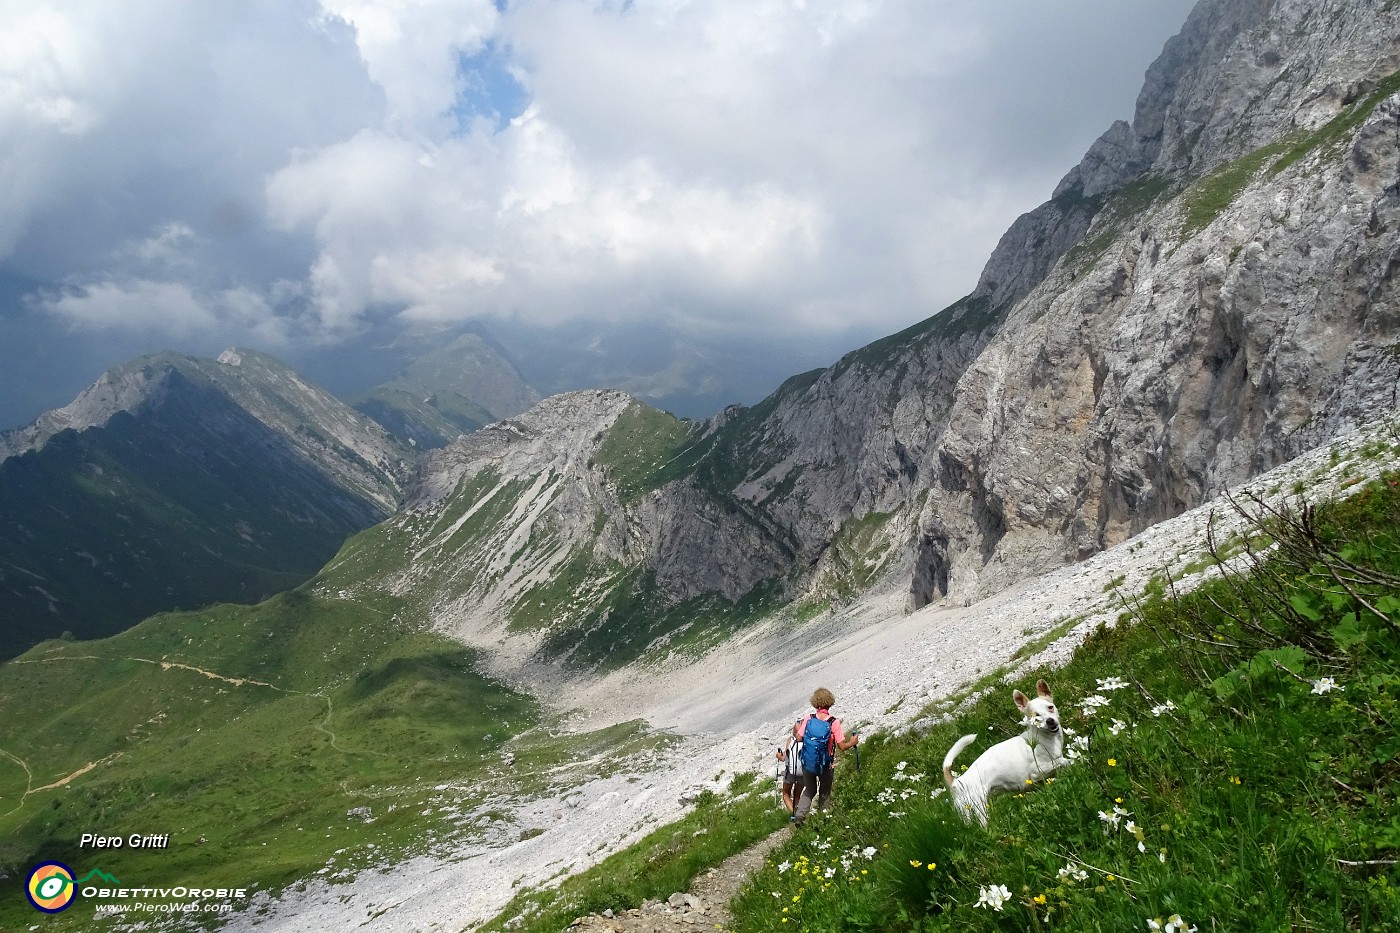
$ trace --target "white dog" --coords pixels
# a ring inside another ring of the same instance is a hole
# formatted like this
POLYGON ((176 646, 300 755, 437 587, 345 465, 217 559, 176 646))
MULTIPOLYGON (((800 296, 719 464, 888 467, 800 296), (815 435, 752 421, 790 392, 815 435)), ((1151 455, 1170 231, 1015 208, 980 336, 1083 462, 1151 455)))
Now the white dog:
POLYGON ((988 797, 992 792, 1024 789, 1031 782, 1041 780, 1069 762, 1064 756, 1064 737, 1050 689, 1044 680, 1037 681, 1037 698, 1029 699, 1018 689, 1013 692, 1013 699, 1022 713, 1026 729, 1022 734, 994 745, 977 758, 961 776, 954 778, 951 767, 957 755, 977 738, 976 734, 964 735, 950 749, 943 762, 943 772, 956 809, 968 822, 974 814, 985 827, 988 819, 988 797))

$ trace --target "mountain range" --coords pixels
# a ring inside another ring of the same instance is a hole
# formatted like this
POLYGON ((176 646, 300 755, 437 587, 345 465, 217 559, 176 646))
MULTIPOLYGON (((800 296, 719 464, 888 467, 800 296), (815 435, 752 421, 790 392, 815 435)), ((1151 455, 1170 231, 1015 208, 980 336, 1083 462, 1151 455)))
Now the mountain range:
POLYGON ((903 593, 905 608, 977 600, 1025 577, 1090 556, 1398 405, 1400 322, 1395 296, 1400 45, 1388 4, 1201 3, 1150 69, 1132 123, 1116 122, 1062 180, 1047 203, 1019 219, 1001 240, 971 294, 920 324, 848 354, 832 366, 793 377, 761 404, 684 422, 612 391, 549 398, 530 412, 459 440, 425 458, 405 509, 359 544, 414 556, 358 583, 414 597, 426 622, 472 644, 513 646, 499 655, 582 667, 611 666, 655 650, 710 645, 737 626, 787 602, 808 616, 873 588, 903 593))
MULTIPOLYGON (((647 684, 720 654, 762 622, 803 638, 859 600, 878 627, 903 610, 958 609, 1029 578, 1083 560, 1400 406, 1400 8, 1388 1, 1203 0, 1148 71, 1133 120, 1110 126, 1042 204, 1007 230, 970 294, 927 320, 790 379, 759 404, 681 419, 617 390, 581 389, 529 403, 520 375, 482 362, 509 404, 435 393, 426 362, 364 401, 401 439, 252 351, 231 351, 215 362, 157 356, 114 372, 77 403, 3 439, 6 534, 3 582, 33 638, 52 633, 66 606, 49 595, 91 587, 114 607, 135 599, 125 588, 159 568, 239 565, 269 574, 303 567, 305 584, 259 605, 156 617, 92 646, 45 642, 0 669, 1 748, 26 766, 0 784, 21 803, 0 819, 17 841, 0 854, 10 862, 67 855, 59 838, 92 814, 172 794, 184 839, 218 824, 228 855, 180 856, 249 871, 264 843, 282 840, 297 852, 266 881, 275 888, 354 843, 362 814, 386 818, 385 859, 447 821, 501 847, 528 843, 548 827, 512 824, 496 791, 516 780, 550 801, 568 798, 567 780, 616 766, 608 749, 667 746, 642 725, 547 717, 538 707, 609 675, 647 684), (31 806, 36 772, 51 781, 102 761, 60 811, 31 806), (218 681, 218 695, 185 686, 165 705, 161 686, 184 674, 218 681), (46 696, 56 705, 41 722, 19 715, 16 696, 46 696), (83 710, 112 707, 121 735, 92 727, 83 710), (259 788, 279 802, 275 821, 241 800, 259 788), (453 787, 471 807, 444 802, 449 772, 490 791, 453 787), (90 671, 56 702, 58 669, 90 671), (217 821, 199 804, 205 784, 217 783, 217 821), (480 699, 500 727, 462 715, 480 699), (161 772, 162 757, 179 751, 179 780, 161 772), (75 530, 95 543, 74 551, 75 530)), ((295 929, 295 902, 280 915, 295 929)))

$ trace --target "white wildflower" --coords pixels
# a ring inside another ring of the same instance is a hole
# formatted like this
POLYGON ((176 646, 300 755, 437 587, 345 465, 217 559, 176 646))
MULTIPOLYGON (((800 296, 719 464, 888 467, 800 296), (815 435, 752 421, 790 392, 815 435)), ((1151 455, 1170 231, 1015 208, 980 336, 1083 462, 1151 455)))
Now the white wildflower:
POLYGON ((1098 694, 1094 694, 1087 697, 1082 700, 1082 714, 1087 717, 1093 716, 1097 708, 1105 706, 1110 703, 1110 699, 1098 694))
POLYGON ((1312 688, 1311 693, 1314 695, 1322 695, 1332 691, 1342 691, 1346 688, 1337 684, 1334 678, 1330 677, 1324 677, 1312 682, 1312 688))
POLYGON ((1159 717, 1167 713, 1177 709, 1176 705, 1169 700, 1164 703, 1153 707, 1150 712, 1155 717, 1159 717))
POLYGON ((975 906, 982 907, 990 907, 997 911, 1001 911, 1004 903, 1011 899, 1011 893, 1005 885, 993 885, 980 887, 979 900, 975 906))
POLYGON ((867 860, 872 859, 877 852, 876 848, 873 846, 866 846, 861 853, 867 860))
MULTIPOLYGON (((1132 814, 1116 804, 1110 812, 1098 811, 1098 817, 1105 825, 1105 830, 1106 834, 1110 829, 1118 829, 1122 822, 1122 818, 1132 814)), ((1129 820, 1130 831, 1133 824, 1129 820)))
POLYGON ((1084 881, 1088 879, 1088 872, 1082 868, 1072 863, 1068 863, 1056 872, 1061 881, 1084 881))
POLYGON ((1120 677, 1114 676, 1096 680, 1097 688, 1101 691, 1112 691, 1125 688, 1130 685, 1120 677))
POLYGON ((1115 736, 1119 734, 1123 731, 1128 728, 1128 724, 1121 720, 1115 718, 1110 727, 1110 733, 1115 736))
POLYGON ((784 873, 792 867, 792 863, 789 861, 784 861, 778 865, 778 870, 780 874, 784 873))

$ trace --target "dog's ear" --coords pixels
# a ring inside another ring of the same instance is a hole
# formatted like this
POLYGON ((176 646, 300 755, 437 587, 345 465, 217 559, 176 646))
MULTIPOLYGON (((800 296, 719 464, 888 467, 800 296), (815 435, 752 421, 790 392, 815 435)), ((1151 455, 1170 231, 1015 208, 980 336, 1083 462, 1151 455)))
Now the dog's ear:
POLYGON ((1013 691, 1013 699, 1019 709, 1025 711, 1028 707, 1029 701, 1026 695, 1018 689, 1013 691))
POLYGON ((1051 697, 1051 692, 1049 687, 1045 680, 1042 679, 1037 681, 1036 689, 1039 696, 1047 698, 1051 697))

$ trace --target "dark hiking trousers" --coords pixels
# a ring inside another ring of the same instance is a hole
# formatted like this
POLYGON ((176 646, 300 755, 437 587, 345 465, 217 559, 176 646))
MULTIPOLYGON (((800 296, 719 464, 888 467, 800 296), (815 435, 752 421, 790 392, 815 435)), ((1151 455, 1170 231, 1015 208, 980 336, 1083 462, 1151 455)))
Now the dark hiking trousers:
POLYGON ((805 774, 800 777, 801 796, 794 810, 793 819, 799 825, 803 824, 811 809, 815 797, 817 810, 826 810, 831 792, 833 777, 833 767, 827 767, 820 776, 813 774, 805 774))

